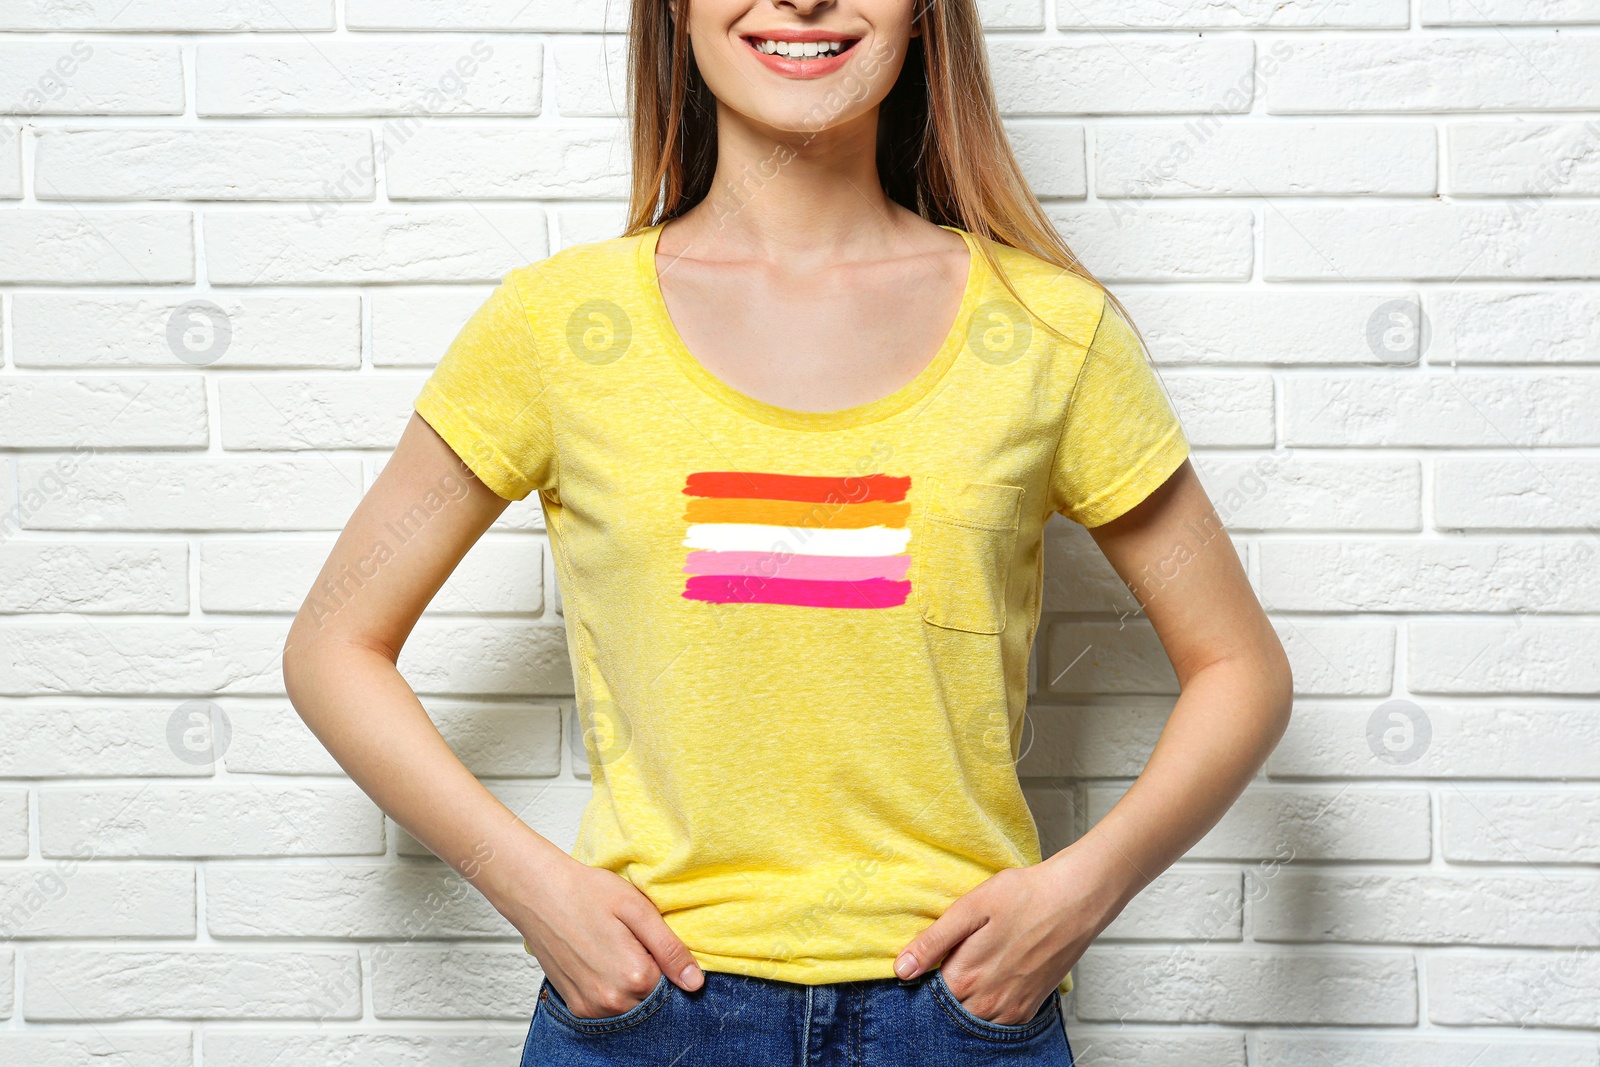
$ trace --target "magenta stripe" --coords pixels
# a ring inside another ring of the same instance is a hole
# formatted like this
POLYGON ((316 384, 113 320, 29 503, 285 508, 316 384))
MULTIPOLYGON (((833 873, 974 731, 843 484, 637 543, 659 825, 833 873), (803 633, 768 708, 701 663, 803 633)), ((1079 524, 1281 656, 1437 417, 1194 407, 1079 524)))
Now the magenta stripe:
POLYGON ((910 561, 909 554, 881 556, 835 556, 749 551, 696 550, 688 553, 683 571, 689 574, 741 577, 839 581, 860 581, 878 578, 898 581, 905 578, 910 561))
POLYGON ((684 598, 719 603, 760 603, 842 608, 881 608, 897 606, 905 602, 910 588, 909 581, 893 581, 877 578, 860 581, 837 581, 709 575, 695 575, 688 579, 683 594, 684 598))

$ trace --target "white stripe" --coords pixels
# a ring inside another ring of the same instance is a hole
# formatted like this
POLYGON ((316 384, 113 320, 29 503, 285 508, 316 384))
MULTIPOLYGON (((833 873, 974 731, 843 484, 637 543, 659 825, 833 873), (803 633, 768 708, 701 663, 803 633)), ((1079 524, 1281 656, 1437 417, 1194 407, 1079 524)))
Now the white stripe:
POLYGON ((905 551, 910 538, 909 529, 880 526, 850 529, 803 529, 765 524, 706 523, 689 525, 684 545, 695 550, 781 552, 800 555, 861 556, 883 556, 900 554, 905 551))

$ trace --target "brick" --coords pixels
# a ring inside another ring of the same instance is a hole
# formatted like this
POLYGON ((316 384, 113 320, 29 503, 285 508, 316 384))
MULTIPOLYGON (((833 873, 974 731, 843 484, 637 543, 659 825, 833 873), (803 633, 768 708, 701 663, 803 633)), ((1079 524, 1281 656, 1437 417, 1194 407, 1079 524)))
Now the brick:
POLYGON ((415 208, 362 212, 346 209, 329 217, 300 212, 207 213, 204 220, 208 279, 218 285, 310 284, 315 285, 436 282, 497 282, 510 270, 544 258, 548 250, 543 210, 536 208, 415 208))
POLYGON ((276 783, 178 785, 147 783, 140 785, 45 786, 40 789, 41 854, 47 858, 68 855, 87 842, 98 856, 154 857, 376 855, 384 851, 383 814, 350 782, 284 786, 276 783))
POLYGON ((120 614, 132 613, 185 614, 189 611, 187 546, 181 542, 133 543, 102 542, 52 543, 13 540, 0 542, 0 612, 31 613, 120 614))
POLYGON ((1579 24, 1600 22, 1600 3, 1595 0, 1421 0, 1421 25, 1426 26, 1482 26, 1525 24, 1579 24))
MULTIPOLYGON (((1335 778, 1360 777, 1567 779, 1600 778, 1600 716, 1581 706, 1494 705, 1489 707, 1440 705, 1432 701, 1411 702, 1422 715, 1429 733, 1412 761, 1400 763, 1378 758, 1373 747, 1382 745, 1381 731, 1393 722, 1377 714, 1384 701, 1376 699, 1356 707, 1297 706, 1286 733, 1266 763, 1271 777, 1335 778)), ((1100 741, 1097 748, 1121 754, 1108 741, 1100 741)), ((1137 774, 1142 761, 1125 774, 1137 774)))
POLYGON ((425 376, 383 374, 306 378, 280 376, 231 378, 219 384, 224 450, 269 450, 282 451, 393 448, 403 431, 425 376))
POLYGON ((85 841, 74 855, 52 862, 33 862, 0 870, 0 921, 4 922, 8 940, 107 937, 194 937, 196 930, 195 872, 188 866, 130 866, 94 863, 95 849, 85 841))
POLYGON ((1044 23, 1043 0, 978 0, 977 5, 981 24, 985 30, 1014 29, 1043 29, 1044 23))
POLYGON ((208 444, 207 404, 203 379, 197 375, 155 378, 126 376, 60 377, 35 375, 0 381, 0 447, 14 449, 68 449, 77 446, 105 449, 159 447, 178 449, 202 449, 208 444))
POLYGON ((267 530, 342 529, 361 493, 358 461, 341 457, 291 458, 142 458, 94 455, 72 462, 69 481, 58 482, 66 460, 21 459, 21 492, 40 498, 25 520, 28 529, 83 530, 267 530))
POLYGON ((1274 384, 1270 376, 1256 373, 1213 373, 1206 374, 1163 374, 1162 380, 1192 444, 1198 447, 1271 447, 1275 440, 1274 384))
POLYGON ((1260 941, 1533 946, 1600 945, 1600 923, 1590 931, 1571 921, 1574 914, 1600 914, 1600 880, 1541 874, 1510 875, 1360 872, 1320 869, 1280 871, 1255 903, 1251 934, 1260 941))
POLYGON ((1515 1026, 1522 1031, 1544 1027, 1595 1029, 1600 1026, 1600 953, 1589 949, 1532 953, 1456 954, 1436 953, 1427 960, 1429 1020, 1439 1025, 1515 1026))
POLYGON ((1031 189, 1041 198, 1062 198, 1083 199, 1087 194, 1087 176, 1084 129, 1081 125, 1055 122, 1015 121, 1006 124, 1006 132, 1014 153, 1031 189))
POLYGON ((1600 523, 1600 461, 1583 457, 1511 457, 1446 458, 1435 461, 1434 523, 1441 529, 1472 530, 1489 529, 1591 530, 1600 523))
POLYGON ((386 138, 384 155, 388 195, 396 200, 429 200, 557 198, 567 199, 628 198, 631 161, 625 131, 620 127, 473 127, 424 127, 400 144, 386 138))
POLYGON ((209 776, 214 772, 212 766, 175 760, 167 729, 184 701, 174 699, 164 702, 144 703, 100 702, 84 706, 56 705, 20 705, 6 708, 0 719, 0 777, 68 778, 209 776))
POLYGON ((1196 950, 1182 944, 1173 950, 1118 947, 1091 948, 1076 967, 1074 1005, 1078 1019, 1103 1021, 1251 1023, 1278 1025, 1415 1025, 1418 1017, 1417 967, 1410 953, 1372 950, 1355 953, 1312 952, 1305 950, 1196 950))
POLYGON ((1325 1067, 1329 1063, 1361 1064, 1365 1067, 1456 1067, 1478 1055, 1509 1067, 1588 1067, 1595 1055, 1587 1042, 1534 1039, 1526 1033, 1500 1039, 1479 1034, 1461 1038, 1434 1035, 1426 1031, 1388 1035, 1353 1035, 1259 1031, 1253 1039, 1263 1062, 1278 1067, 1325 1067))
MULTIPOLYGON (((27 858, 29 851, 29 802, 27 790, 20 789, 0 789, 0 857, 11 859, 27 858)), ((9 995, 0 999, 0 1004, 9 1004, 9 995)), ((1 980, 9 981, 8 972, 1 980)))
POLYGON ((74 1021, 136 1019, 356 1019, 361 1017, 361 966, 355 950, 227 949, 108 949, 103 946, 50 946, 31 949, 25 957, 30 978, 24 994, 24 1014, 29 1021, 74 1021))
POLYGON ((143 295, 31 292, 13 294, 13 359, 17 366, 57 369, 123 366, 181 368, 207 358, 211 349, 222 346, 211 367, 356 368, 361 360, 361 299, 353 294, 300 294, 285 296, 214 292, 202 298, 221 311, 228 334, 189 332, 211 321, 185 309, 197 293, 143 295))
POLYGON ((1264 262, 1267 280, 1457 280, 1600 277, 1600 246, 1567 239, 1574 232, 1588 232, 1600 224, 1600 210, 1589 206, 1553 203, 1538 205, 1516 202, 1509 204, 1440 203, 1426 206, 1324 207, 1285 206, 1267 213, 1264 262))
MULTIPOLYGON (((1430 798, 1425 790, 1412 788, 1252 785, 1184 857, 1191 860, 1266 861, 1269 865, 1260 875, 1270 884, 1276 874, 1266 877, 1265 870, 1278 871, 1276 865, 1323 860, 1426 861, 1431 853, 1430 798)), ((1123 786, 1091 786, 1088 790, 1088 824, 1097 823, 1126 792, 1123 786)))
POLYGON ((1582 36, 1508 38, 1503 35, 1445 37, 1411 35, 1399 37, 1348 37, 1293 43, 1291 54, 1267 81, 1268 114, 1355 112, 1452 112, 1584 110, 1600 108, 1600 84, 1583 74, 1600 64, 1600 39, 1582 36))
POLYGON ((451 1064, 512 1062, 520 1055, 527 1033, 502 1026, 497 1033, 467 1034, 436 1032, 376 1033, 350 1032, 298 1032, 282 1029, 254 1030, 231 1027, 203 1030, 203 1049, 207 1067, 255 1067, 264 1061, 271 1063, 337 1064, 378 1063, 423 1067, 444 1067, 451 1064))
POLYGON ((261 127, 234 129, 46 129, 37 134, 35 177, 39 199, 149 200, 372 199, 375 191, 370 131, 350 129, 294 129, 261 127), (348 170, 361 176, 352 184, 335 184, 333 179, 348 170))
POLYGON ((371 978, 373 1013, 377 1019, 500 1019, 522 1021, 529 1015, 527 1005, 542 973, 535 958, 519 945, 513 948, 406 946, 379 945, 375 949, 371 978))
MULTIPOLYGON (((1594 864, 1600 860, 1600 792, 1591 786, 1578 788, 1452 789, 1441 794, 1442 849, 1445 860, 1454 863, 1503 863, 1519 865, 1542 864, 1594 864), (1558 835, 1548 832, 1553 825, 1562 828, 1558 835)), ((1582 916, 1593 924, 1592 916, 1582 916)))
POLYGON ((510 37, 453 39, 398 43, 373 40, 293 43, 200 44, 197 55, 197 114, 203 117, 270 115, 342 116, 407 116, 407 124, 435 115, 538 115, 542 90, 542 45, 537 41, 510 37))
POLYGON ((553 47, 557 110, 563 117, 624 117, 628 112, 626 65, 626 40, 614 36, 605 38, 583 38, 557 42, 553 47))
MULTIPOLYGON (((110 41, 13 39, 0 42, 0 115, 179 115, 185 111, 185 93, 180 48, 175 44, 133 44, 110 41)), ((56 19, 58 5, 52 5, 48 18, 56 19)))
MULTIPOLYGON (((234 613, 297 613, 333 548, 330 541, 248 539, 204 542, 200 552, 200 604, 203 611, 234 613)), ((524 537, 487 536, 475 542, 427 607, 430 613, 484 615, 539 614, 543 600, 543 545, 524 537)), ((416 517, 408 528, 396 524, 386 542, 392 550, 414 535, 427 515, 416 517)))
POLYGON ((1229 455, 1195 456, 1195 466, 1220 518, 1230 530, 1416 530, 1421 528, 1421 467, 1411 459, 1327 457, 1304 451, 1264 453, 1250 460, 1229 455))
POLYGON ((420 623, 410 636, 398 662, 400 670, 415 692, 424 695, 567 695, 574 692, 565 630, 559 625, 530 624, 503 620, 476 622, 442 619, 420 623))
POLYGON ((286 625, 103 621, 94 623, 42 623, 0 631, 0 695, 118 694, 123 695, 250 693, 269 694, 283 692, 279 666, 286 625))
POLYGON ((48 0, 21 0, 0 13, 0 30, 134 32, 326 31, 334 29, 333 0, 144 0, 78 0, 66 5, 48 0))
POLYGON ((1148 289, 1131 287, 1118 292, 1145 338, 1154 359, 1162 365, 1223 364, 1315 365, 1379 363, 1368 340, 1368 328, 1375 311, 1398 301, 1420 302, 1414 293, 1400 291, 1376 292, 1257 290, 1187 292, 1166 286, 1148 289))
POLYGON ((6 212, 6 226, 0 229, 0 284, 158 284, 187 283, 194 280, 194 246, 191 216, 187 212, 128 210, 51 210, 24 208, 6 212))
POLYGON ((288 866, 210 864, 206 870, 207 931, 215 938, 436 939, 516 938, 518 932, 494 909, 477 889, 441 864, 431 867, 343 863, 336 865, 288 866), (273 901, 270 910, 260 907, 263 900, 273 901))
POLYGON ((1071 1049, 1084 1064, 1100 1067, 1184 1067, 1201 1061, 1211 1067, 1247 1067, 1245 1034, 1221 1029, 1203 1029, 1142 1028, 1119 1022, 1104 1026, 1074 1018, 1068 1023, 1071 1049))
POLYGON ((1249 211, 1125 207, 1113 202, 1112 210, 1047 210, 1047 215, 1078 256, 1104 282, 1223 280, 1245 280, 1251 275, 1254 259, 1254 219, 1249 211))
POLYGON ((1136 41, 1074 40, 1057 43, 998 37, 988 42, 988 55, 998 104, 1005 115, 1169 114, 1202 112, 1243 113, 1249 111, 1254 94, 1254 43, 1244 38, 1136 41))
POLYGON ((1054 778, 1137 777, 1146 763, 1171 710, 1171 699, 1143 700, 1111 706, 1031 704, 1028 710, 1018 774, 1024 778, 1054 778))
MULTIPOLYGON (((25 1063, 35 1067, 77 1067, 113 1053, 120 1067, 163 1067, 193 1059, 192 1034, 187 1030, 162 1033, 132 1031, 118 1034, 114 1040, 91 1028, 81 1030, 54 1027, 26 1030, 0 1030, 0 1057, 8 1062, 25 1063)), ((9 1006, 10 993, 7 989, 5 1003, 9 1006)))
POLYGON ((1600 376, 1580 374, 1486 373, 1395 374, 1387 370, 1353 374, 1297 374, 1287 382, 1285 392, 1285 440, 1291 445, 1542 447, 1600 444, 1600 423, 1592 415, 1600 406, 1600 376))
POLYGON ((1058 8, 1058 26, 1063 29, 1095 28, 1117 30, 1129 29, 1324 28, 1406 28, 1409 24, 1409 6, 1406 0, 1354 0, 1333 5, 1302 0, 1240 0, 1227 6, 1215 5, 1198 6, 1177 0, 1075 0, 1058 8))
POLYGON ((1169 868, 1141 891, 1101 934, 1103 941, 1136 940, 1227 942, 1240 940, 1243 897, 1240 876, 1236 871, 1207 871, 1180 866, 1169 868))
POLYGON ((1463 622, 1415 620, 1409 624, 1408 679, 1414 693, 1451 693, 1600 694, 1600 661, 1593 652, 1600 644, 1600 622, 1530 617, 1463 622))
POLYGON ((1534 202, 1553 196, 1592 195, 1600 191, 1600 122, 1538 123, 1511 121, 1490 123, 1461 123, 1448 127, 1450 165, 1449 188, 1456 195, 1514 196, 1534 202))
POLYGON ((1392 195, 1431 195, 1437 188, 1437 148, 1434 127, 1422 124, 1310 123, 1231 121, 1208 118, 1177 124, 1108 125, 1096 128, 1096 192, 1099 197, 1288 196, 1373 194, 1392 195))
POLYGON ((370 296, 372 312, 372 361, 379 367, 434 367, 472 314, 490 295, 493 287, 473 286, 387 288, 374 290, 370 296))
POLYGON ((23 193, 22 172, 21 139, 20 132, 14 133, 0 133, 0 199, 16 199, 21 197, 23 193))
POLYGON ((434 30, 450 32, 477 31, 544 31, 548 32, 605 31, 616 33, 625 28, 625 15, 620 25, 618 9, 604 0, 566 0, 559 4, 530 4, 523 0, 461 0, 444 6, 431 0, 346 0, 345 23, 348 28, 363 30, 434 30))
POLYGON ((1600 601, 1600 544, 1585 538, 1543 537, 1536 540, 1475 538, 1411 542, 1399 540, 1265 541, 1259 545, 1261 595, 1279 611, 1355 612, 1598 612, 1600 601))
POLYGON ((1600 316, 1600 294, 1587 288, 1550 287, 1537 290, 1451 288, 1427 294, 1424 308, 1432 328, 1432 345, 1427 354, 1428 362, 1438 364, 1536 364, 1600 362, 1600 346, 1595 346, 1591 326, 1600 316))

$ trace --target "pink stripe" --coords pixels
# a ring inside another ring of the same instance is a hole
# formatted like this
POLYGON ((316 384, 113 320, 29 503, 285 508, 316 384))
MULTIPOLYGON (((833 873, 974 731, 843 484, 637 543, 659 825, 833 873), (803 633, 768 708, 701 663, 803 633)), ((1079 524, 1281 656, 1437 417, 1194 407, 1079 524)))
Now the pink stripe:
POLYGON ((859 581, 818 581, 783 578, 762 578, 713 575, 697 575, 689 578, 682 596, 686 598, 717 603, 759 603, 841 608, 882 608, 898 606, 905 602, 910 588, 909 581, 892 581, 876 578, 859 581))
POLYGON ((899 581, 905 578, 910 560, 909 554, 882 556, 833 556, 751 551, 727 551, 697 550, 687 554, 684 572, 691 574, 762 578, 786 578, 807 580, 858 581, 879 578, 899 581))

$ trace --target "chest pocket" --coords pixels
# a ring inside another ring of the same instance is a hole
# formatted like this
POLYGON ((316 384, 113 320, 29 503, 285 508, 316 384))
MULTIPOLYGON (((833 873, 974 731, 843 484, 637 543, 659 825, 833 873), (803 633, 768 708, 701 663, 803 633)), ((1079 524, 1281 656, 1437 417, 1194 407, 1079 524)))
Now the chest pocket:
POLYGON ((991 635, 1002 631, 1006 618, 1006 590, 1018 534, 1022 488, 1003 484, 947 482, 923 476, 913 524, 914 592, 924 620, 939 627, 991 635))

